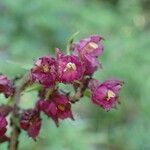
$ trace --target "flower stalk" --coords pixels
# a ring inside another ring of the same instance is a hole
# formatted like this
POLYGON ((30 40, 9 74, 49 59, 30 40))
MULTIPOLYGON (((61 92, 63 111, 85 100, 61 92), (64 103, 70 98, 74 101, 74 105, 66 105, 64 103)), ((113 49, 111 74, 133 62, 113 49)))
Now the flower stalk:
POLYGON ((102 108, 107 111, 112 110, 110 109, 115 108, 118 103, 119 92, 122 86, 123 82, 115 79, 109 79, 102 83, 93 78, 93 75, 101 66, 97 58, 102 55, 103 51, 103 46, 101 42, 103 38, 97 35, 93 35, 79 41, 80 42, 73 43, 73 40, 77 33, 69 40, 69 42, 67 46, 68 54, 64 54, 62 51, 57 48, 55 58, 49 55, 38 58, 33 67, 23 76, 14 78, 14 81, 9 80, 5 75, 0 75, 0 93, 4 94, 7 100, 6 104, 0 106, 0 142, 8 142, 8 150, 18 150, 19 136, 22 130, 26 131, 29 137, 31 137, 34 141, 39 134, 42 126, 42 120, 41 113, 43 113, 53 120, 57 127, 59 127, 59 121, 69 118, 74 120, 72 109, 72 105, 77 102, 85 95, 85 91, 89 91, 91 96, 92 103, 102 108), (21 102, 21 96, 27 92, 32 92, 33 89, 28 91, 24 90, 28 87, 35 85, 35 82, 38 88, 34 88, 38 94, 38 99, 35 104, 32 108, 24 109, 20 108, 19 105, 21 102), (70 90, 68 93, 64 93, 63 87, 59 86, 62 83, 71 85, 74 89, 74 94, 72 95, 70 90), (7 127, 8 123, 6 118, 10 113, 10 124, 11 132, 10 136, 7 136, 7 127))
POLYGON ((20 129, 16 122, 16 118, 18 118, 18 110, 19 110, 18 108, 21 96, 21 92, 22 92, 29 82, 29 73, 26 73, 21 80, 21 81, 20 85, 16 88, 13 98, 13 110, 11 116, 11 121, 12 131, 10 139, 8 148, 10 149, 8 150, 17 150, 18 148, 18 142, 19 142, 18 140, 20 132, 20 129))

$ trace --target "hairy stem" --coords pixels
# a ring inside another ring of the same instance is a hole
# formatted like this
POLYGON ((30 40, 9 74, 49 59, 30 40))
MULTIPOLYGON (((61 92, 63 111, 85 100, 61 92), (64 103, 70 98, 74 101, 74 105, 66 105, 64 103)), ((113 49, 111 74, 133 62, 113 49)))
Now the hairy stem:
POLYGON ((21 80, 21 82, 16 89, 13 97, 13 111, 11 117, 12 132, 11 135, 10 139, 9 146, 8 145, 9 150, 17 150, 18 148, 18 140, 20 132, 20 129, 16 123, 16 119, 19 117, 18 114, 18 109, 19 111, 18 106, 20 101, 21 93, 28 84, 29 82, 29 78, 30 74, 28 73, 26 74, 25 74, 21 80))
POLYGON ((13 123, 12 127, 12 131, 9 145, 9 150, 17 150, 18 149, 18 145, 19 141, 18 140, 20 132, 20 130, 18 126, 12 121, 12 125, 13 123))

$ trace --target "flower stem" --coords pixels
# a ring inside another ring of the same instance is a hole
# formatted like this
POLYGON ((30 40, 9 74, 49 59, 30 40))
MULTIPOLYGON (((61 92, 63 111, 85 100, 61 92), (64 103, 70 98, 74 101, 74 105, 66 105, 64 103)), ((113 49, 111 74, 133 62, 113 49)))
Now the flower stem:
POLYGON ((67 51, 67 55, 70 55, 70 47, 73 42, 75 37, 80 33, 78 32, 75 33, 68 39, 66 51, 67 51))
POLYGON ((80 98, 83 97, 84 93, 87 88, 89 82, 89 78, 87 78, 86 80, 85 78, 85 83, 83 83, 81 82, 79 87, 74 91, 76 91, 74 95, 71 97, 70 98, 70 102, 73 103, 77 103, 75 102, 79 101, 80 98))
POLYGON ((11 135, 9 144, 8 149, 11 150, 16 150, 18 149, 18 145, 19 141, 18 140, 20 132, 20 129, 16 123, 16 119, 19 118, 18 111, 19 110, 18 107, 20 101, 21 93, 25 88, 28 85, 30 77, 29 78, 29 73, 28 73, 26 74, 25 74, 21 80, 21 82, 16 89, 13 97, 13 111, 11 117, 12 132, 11 135))

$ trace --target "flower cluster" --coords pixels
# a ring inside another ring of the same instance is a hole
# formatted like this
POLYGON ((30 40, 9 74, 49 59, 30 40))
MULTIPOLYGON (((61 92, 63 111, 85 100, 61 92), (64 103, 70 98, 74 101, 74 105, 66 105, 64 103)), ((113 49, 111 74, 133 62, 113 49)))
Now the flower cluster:
MULTIPOLYGON (((103 38, 97 35, 93 35, 74 43, 69 44, 69 50, 70 54, 65 55, 61 50, 57 48, 55 56, 53 57, 49 55, 38 58, 31 69, 29 73, 29 84, 24 84, 23 88, 19 89, 22 92, 26 87, 36 83, 40 85, 40 87, 38 90, 38 94, 39 98, 35 104, 34 108, 19 111, 20 128, 27 131, 28 135, 34 139, 38 136, 42 123, 41 113, 43 113, 47 116, 53 120, 57 127, 59 126, 59 121, 69 118, 74 120, 72 109, 72 105, 83 97, 85 91, 89 91, 91 94, 91 102, 99 106, 105 110, 108 111, 115 107, 119 102, 118 98, 119 94, 119 90, 121 89, 123 82, 115 79, 111 79, 101 82, 93 78, 93 75, 97 69, 101 67, 101 65, 98 60, 98 57, 102 55, 104 48, 102 42, 103 38), (70 84, 74 90, 74 94, 70 94, 70 92, 66 92, 60 87, 60 83, 66 84, 70 84)), ((15 89, 12 85, 11 81, 7 79, 8 78, 0 74, 0 93, 2 93, 7 97, 14 97, 15 89)), ((7 122, 4 113, 0 113, 0 137, 4 136, 6 131, 7 122)))

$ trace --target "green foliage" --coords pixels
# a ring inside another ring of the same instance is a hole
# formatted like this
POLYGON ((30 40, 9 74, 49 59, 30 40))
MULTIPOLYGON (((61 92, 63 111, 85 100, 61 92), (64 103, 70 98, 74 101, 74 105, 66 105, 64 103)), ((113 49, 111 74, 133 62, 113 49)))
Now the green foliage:
MULTIPOLYGON (((150 71, 149 67, 150 59, 150 36, 149 26, 150 22, 148 13, 149 11, 143 8, 145 2, 138 0, 113 0, 109 1, 95 0, 91 1, 81 0, 61 0, 57 1, 51 0, 0 0, 0 71, 12 78, 17 74, 21 75, 32 66, 34 60, 38 57, 50 53, 54 54, 54 48, 57 47, 61 48, 65 51, 68 38, 74 33, 78 31, 80 32, 76 39, 95 33, 102 35, 104 38, 105 52, 100 60, 103 65, 103 71, 99 70, 95 75, 99 80, 104 80, 109 77, 115 77, 124 80, 125 84, 120 97, 121 104, 117 110, 113 110, 108 113, 93 105, 88 98, 83 99, 74 106, 75 116, 76 121, 72 122, 68 120, 60 124, 60 128, 56 128, 51 120, 46 118, 44 119, 40 137, 35 142, 28 138, 24 131, 20 137, 20 145, 19 150, 50 150, 81 150, 85 149, 89 150, 93 149, 100 150, 149 150, 150 146, 149 142, 150 124, 149 118, 150 112, 149 108, 150 104, 149 98, 150 80, 150 71)), ((37 98, 36 91, 34 93, 28 92, 22 97, 22 107, 26 108, 31 107, 37 98)), ((7 144, 0 144, 0 150, 6 150, 7 144)), ((4 99, 1 95, 0 102, 4 104, 4 99)), ((36 86, 27 90, 36 90, 37 87, 36 86)))

